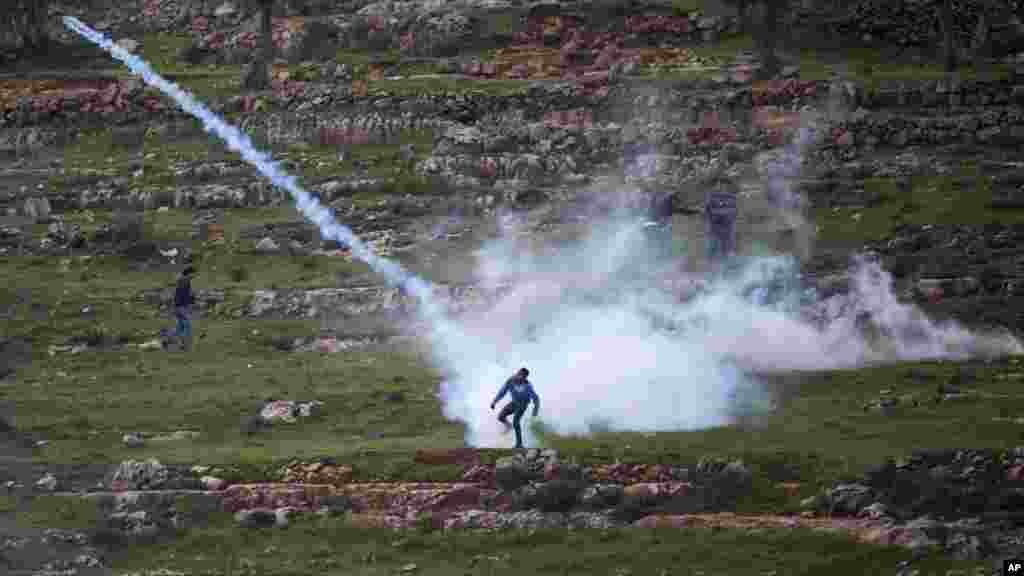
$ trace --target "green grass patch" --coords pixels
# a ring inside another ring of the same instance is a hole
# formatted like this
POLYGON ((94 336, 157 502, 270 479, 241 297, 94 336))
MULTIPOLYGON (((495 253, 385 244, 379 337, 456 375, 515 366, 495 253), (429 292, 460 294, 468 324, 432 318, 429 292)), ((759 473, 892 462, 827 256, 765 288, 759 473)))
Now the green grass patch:
POLYGON ((10 494, 0 495, 0 514, 12 513, 16 510, 17 504, 17 500, 15 496, 10 494))
POLYGON ((269 340, 303 333, 296 323, 276 329, 272 322, 197 321, 196 330, 207 335, 190 354, 155 351, 94 351, 87 354, 53 356, 47 364, 23 371, 15 385, 2 388, 2 398, 15 406, 18 428, 44 434, 53 441, 45 448, 43 458, 59 461, 115 461, 122 458, 157 457, 166 461, 183 462, 268 464, 293 457, 350 456, 362 450, 414 451, 418 447, 459 446, 462 435, 459 425, 444 421, 435 393, 437 377, 415 360, 389 353, 289 354, 274 350, 269 340), (243 418, 255 414, 267 399, 320 400, 326 404, 324 416, 246 436, 239 427, 243 418), (121 436, 129 431, 158 435, 180 430, 200 431, 200 438, 186 441, 151 441, 144 448, 130 449, 121 445, 121 436), (402 390, 402 398, 396 401, 381 391, 402 390))
MULTIPOLYGON (((811 49, 801 49, 797 55, 801 78, 806 79, 824 80, 838 74, 859 82, 871 89, 899 81, 933 81, 949 78, 941 61, 934 59, 920 59, 914 60, 904 57, 895 57, 879 49, 861 48, 844 48, 841 53, 811 49)), ((977 65, 970 64, 959 67, 954 76, 962 80, 990 81, 1003 79, 1012 74, 1012 67, 1005 64, 994 63, 977 65)))
MULTIPOLYGON (((622 576, 640 574, 750 574, 753 566, 758 574, 818 574, 826 570, 831 573, 855 575, 883 573, 910 556, 907 551, 856 544, 842 537, 797 530, 756 534, 705 530, 631 530, 585 531, 546 530, 492 534, 410 531, 363 530, 346 525, 343 519, 301 521, 284 530, 238 531, 227 518, 170 542, 122 550, 111 562, 117 570, 148 569, 164 566, 192 574, 357 575, 408 574, 433 575, 470 574, 566 574, 622 576)), ((940 574, 952 568, 965 568, 971 564, 927 557, 914 565, 923 574, 940 574)))
POLYGON ((734 59, 739 52, 751 52, 757 49, 753 36, 749 34, 744 35, 737 35, 723 38, 717 42, 710 44, 701 44, 690 49, 699 56, 715 59, 734 59))
MULTIPOLYGON (((192 44, 193 38, 191 34, 183 33, 151 33, 139 37, 140 46, 138 55, 148 62, 155 71, 202 99, 229 93, 237 93, 241 85, 242 65, 208 65, 194 66, 180 61, 176 58, 180 50, 192 44)), ((118 77, 129 78, 134 77, 127 68, 117 67, 114 72, 118 77)))
MULTIPOLYGON (((252 178, 258 175, 255 169, 247 167, 223 177, 218 175, 199 177, 181 171, 191 166, 222 161, 235 166, 245 166, 240 155, 228 149, 218 140, 201 133, 197 122, 193 134, 178 136, 162 134, 155 131, 107 129, 83 133, 74 143, 64 148, 64 173, 54 175, 47 183, 51 191, 59 192, 72 188, 96 185, 99 181, 128 176, 133 187, 164 190, 171 194, 175 187, 185 183, 217 182, 252 178)), ((287 162, 289 171, 300 177, 307 186, 326 179, 350 177, 359 174, 375 177, 409 176, 409 166, 399 165, 399 148, 405 144, 414 144, 418 160, 432 152, 433 132, 423 130, 406 130, 391 137, 390 142, 371 142, 364 144, 337 144, 328 139, 324 140, 319 131, 298 135, 296 141, 289 143, 280 142, 256 144, 261 148, 270 150, 276 160, 287 162)), ((255 134, 257 141, 263 135, 255 134)))
POLYGON ((954 169, 953 174, 916 178, 910 191, 901 191, 893 179, 877 178, 863 180, 863 189, 876 200, 865 206, 831 208, 824 206, 815 209, 812 220, 820 225, 819 237, 824 241, 854 243, 891 237, 894 228, 902 224, 921 225, 982 225, 994 222, 1009 224, 1024 222, 1024 211, 995 209, 990 205, 993 201, 993 178, 985 173, 983 168, 972 162, 966 162, 954 169))
POLYGON ((70 530, 95 528, 102 522, 103 518, 101 511, 94 502, 83 499, 60 496, 36 496, 25 502, 21 503, 18 507, 18 522, 23 525, 41 529, 46 528, 66 529, 70 530))

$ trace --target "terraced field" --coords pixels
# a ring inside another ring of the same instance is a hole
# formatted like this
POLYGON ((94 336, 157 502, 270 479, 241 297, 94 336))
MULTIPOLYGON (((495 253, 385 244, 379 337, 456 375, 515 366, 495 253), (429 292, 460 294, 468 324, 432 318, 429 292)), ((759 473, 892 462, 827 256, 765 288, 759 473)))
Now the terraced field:
MULTIPOLYGON (((240 6, 150 1, 66 12, 109 34, 246 132, 375 250, 432 283, 438 304, 468 336, 453 351, 414 293, 383 278, 300 215, 288 197, 163 96, 54 23, 61 55, 10 59, 0 75, 0 476, 0 566, 11 574, 704 574, 990 574, 1021 553, 1024 458, 1020 353, 1022 168, 1016 154, 1024 134, 1019 58, 980 59, 951 77, 931 58, 877 44, 841 51, 786 41, 781 76, 761 80, 757 51, 730 7, 702 2, 664 4, 475 2, 462 5, 316 2, 275 17, 273 89, 241 91, 242 72, 254 49, 257 20, 240 6), (704 177, 726 174, 742 186, 738 233, 745 279, 715 284, 705 276, 704 177), (528 424, 528 451, 515 451, 487 408, 491 395, 521 362, 531 366, 543 408, 528 424), (189 353, 166 347, 175 277, 187 263, 198 268, 195 347, 189 353), (658 226, 644 228, 652 198, 667 200, 658 226)), ((824 26, 821 14, 801 13, 792 30, 824 26)))

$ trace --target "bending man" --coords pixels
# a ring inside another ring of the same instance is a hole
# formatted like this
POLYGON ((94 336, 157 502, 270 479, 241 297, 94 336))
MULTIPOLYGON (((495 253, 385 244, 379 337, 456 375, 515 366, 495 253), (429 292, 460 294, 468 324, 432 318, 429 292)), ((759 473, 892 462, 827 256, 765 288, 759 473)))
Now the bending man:
POLYGON ((509 425, 507 419, 509 415, 513 415, 513 426, 516 438, 515 448, 523 448, 521 424, 521 420, 530 402, 534 402, 533 417, 537 417, 540 402, 539 397, 534 390, 532 384, 526 379, 530 372, 525 368, 521 368, 517 373, 506 381, 492 402, 491 409, 493 410, 498 402, 508 393, 512 401, 504 407, 499 414, 498 419, 505 427, 509 425))

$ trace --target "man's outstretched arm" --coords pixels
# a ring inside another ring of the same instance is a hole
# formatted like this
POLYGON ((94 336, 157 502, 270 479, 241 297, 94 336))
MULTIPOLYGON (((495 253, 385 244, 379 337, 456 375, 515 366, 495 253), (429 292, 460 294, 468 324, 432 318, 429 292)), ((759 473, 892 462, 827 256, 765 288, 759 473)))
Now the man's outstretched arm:
POLYGON ((538 415, 540 406, 540 400, 539 396, 535 391, 531 389, 531 397, 534 405, 533 416, 535 417, 538 415))
POLYGON ((507 381, 501 388, 495 397, 491 404, 492 410, 498 402, 508 393, 512 381, 507 381))

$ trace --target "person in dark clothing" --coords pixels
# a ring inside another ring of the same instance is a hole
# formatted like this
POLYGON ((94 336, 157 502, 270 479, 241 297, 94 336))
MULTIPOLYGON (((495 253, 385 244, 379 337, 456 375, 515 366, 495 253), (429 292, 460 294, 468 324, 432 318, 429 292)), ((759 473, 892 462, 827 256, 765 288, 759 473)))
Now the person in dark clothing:
POLYGON ((674 211, 674 191, 654 193, 651 197, 648 213, 648 219, 653 222, 662 223, 670 222, 674 211))
POLYGON ((191 285, 191 280, 195 273, 194 267, 188 266, 182 272, 177 282, 175 293, 175 310, 176 326, 175 335, 178 339, 183 350, 190 350, 192 343, 192 310, 195 300, 191 285))
POLYGON ((510 425, 507 420, 508 416, 513 415, 513 426, 516 438, 516 448, 523 448, 521 424, 522 417, 525 413, 530 402, 534 403, 533 417, 538 416, 540 400, 528 379, 529 371, 525 368, 521 368, 517 373, 506 381, 492 402, 491 409, 493 410, 498 402, 508 393, 512 400, 499 413, 498 420, 506 426, 510 425))
POLYGON ((711 183, 707 193, 704 211, 707 243, 706 256, 709 263, 716 268, 729 259, 735 253, 735 225, 738 213, 738 186, 730 180, 722 179, 711 183))

